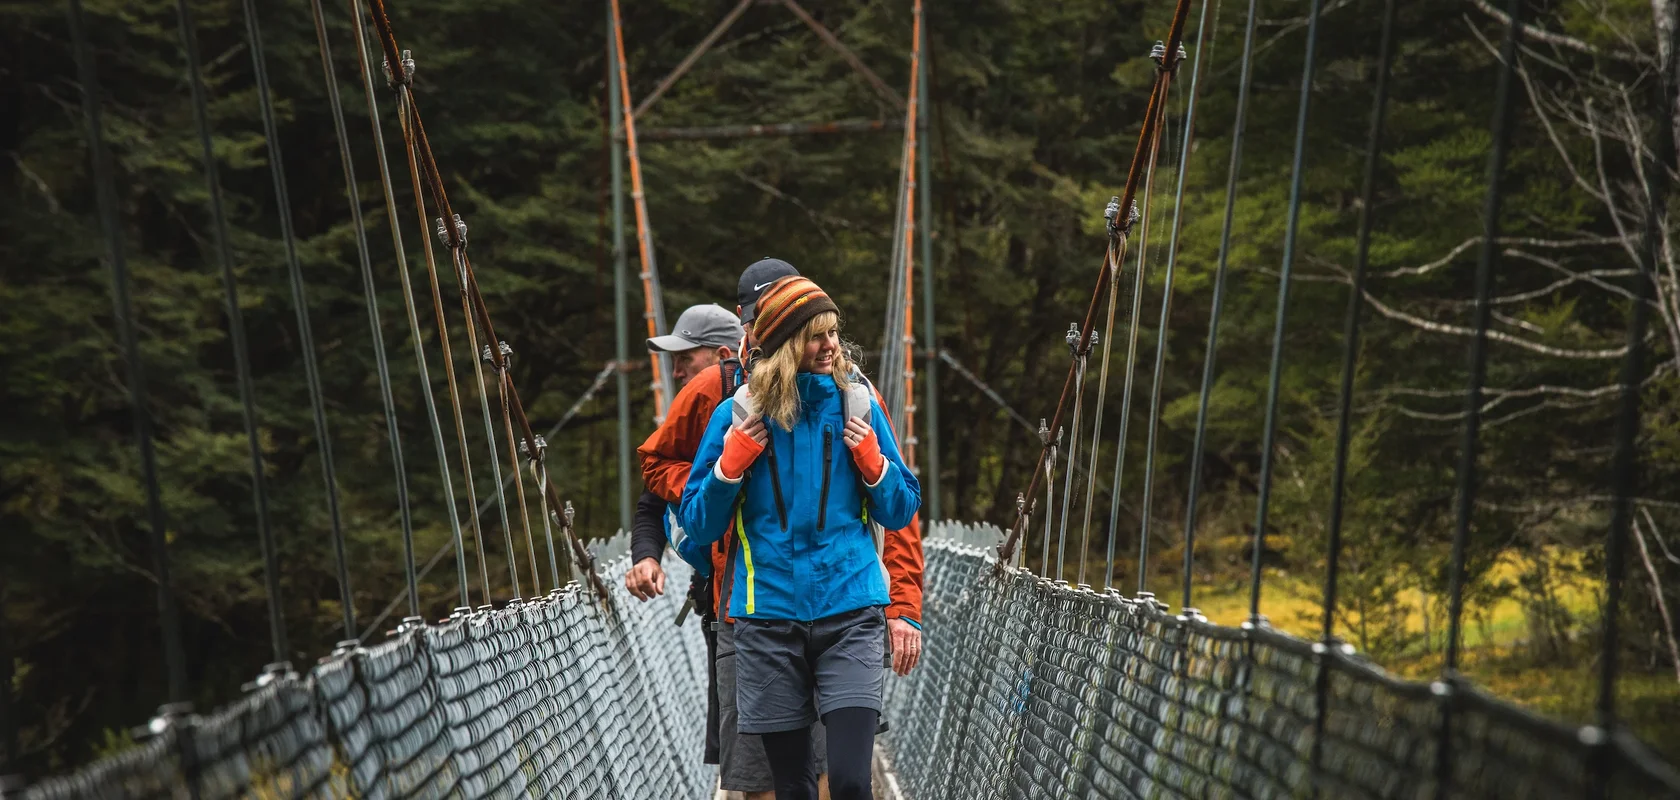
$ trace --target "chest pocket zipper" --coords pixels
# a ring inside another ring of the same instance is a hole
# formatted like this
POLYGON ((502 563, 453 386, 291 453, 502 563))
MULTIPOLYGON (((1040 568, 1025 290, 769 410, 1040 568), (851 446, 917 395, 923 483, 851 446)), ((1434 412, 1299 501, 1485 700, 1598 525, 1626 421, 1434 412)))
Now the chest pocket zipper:
POLYGON ((779 475, 779 469, 776 451, 772 440, 767 443, 766 448, 769 458, 770 474, 774 498, 781 530, 788 531, 788 518, 779 475))
POLYGON ((820 496, 817 527, 819 531, 824 529, 825 523, 829 489, 832 473, 833 427, 825 424, 823 434, 823 475, 820 496))

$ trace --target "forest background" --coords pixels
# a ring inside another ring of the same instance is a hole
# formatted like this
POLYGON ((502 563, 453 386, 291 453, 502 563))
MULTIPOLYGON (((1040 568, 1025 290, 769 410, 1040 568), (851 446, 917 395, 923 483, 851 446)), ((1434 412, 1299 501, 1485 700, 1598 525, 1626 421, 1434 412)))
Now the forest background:
MULTIPOLYGON (((1680 653, 1669 611, 1680 603, 1680 282, 1670 213, 1674 0, 1548 0, 1529 7, 1490 353, 1481 488, 1470 547, 1468 673, 1497 691, 1569 719, 1589 719, 1608 524, 1609 463, 1618 370, 1647 211, 1654 206, 1659 230, 1620 690, 1631 724, 1680 759, 1680 653)), ((142 487, 64 8, 55 2, 0 3, 0 688, 10 689, 11 768, 35 776, 125 745, 125 729, 148 716, 164 693, 142 487)), ((1120 191, 1171 6, 1134 0, 928 2, 937 343, 1030 420, 1048 416, 1068 365, 1063 332, 1082 315, 1103 253, 1102 206, 1120 191)), ((1480 0, 1401 3, 1389 124, 1378 169, 1365 336, 1360 349, 1339 633, 1403 674, 1433 675, 1438 663, 1500 13, 1480 0)), ((428 133, 472 238, 472 253, 491 313, 514 349, 514 376, 539 431, 583 396, 615 351, 603 3, 415 0, 390 7, 416 62, 428 133)), ((174 3, 165 0, 87 0, 155 424, 175 581, 193 696, 202 709, 235 694, 269 657, 264 594, 245 443, 174 3)), ((668 317, 695 302, 732 303, 735 276, 762 256, 785 257, 835 294, 849 337, 878 352, 901 142, 899 134, 644 143, 641 147, 668 317)), ((1310 120, 1295 295, 1289 312, 1264 608, 1277 626, 1313 635, 1322 567, 1337 388, 1382 4, 1378 0, 1328 0, 1310 120)), ((295 664, 307 664, 342 636, 327 513, 242 13, 232 0, 193 1, 249 337, 285 612, 295 664)), ((367 626, 403 589, 393 480, 358 262, 309 5, 298 0, 260 4, 344 510, 355 611, 367 626)), ((1308 5, 1262 0, 1196 545, 1198 605, 1224 623, 1241 617, 1308 5)), ((1150 587, 1176 604, 1189 459, 1231 150, 1244 7, 1212 0, 1196 130, 1180 164, 1188 81, 1176 84, 1156 180, 1115 573, 1131 591, 1172 185, 1188 170, 1162 395, 1150 587)), ((898 117, 864 80, 777 3, 755 6, 640 123, 643 127, 898 117)), ((411 351, 346 7, 327 4, 396 395, 421 560, 449 544, 440 483, 411 351)), ((949 368, 941 373, 940 413, 945 517, 1008 525, 1039 448, 1036 435, 949 368)), ((586 538, 609 535, 619 524, 615 394, 611 385, 588 399, 550 446, 549 465, 586 538)), ((643 98, 733 4, 724 0, 636 0, 623 3, 631 94, 643 98)), ((911 16, 906 1, 820 0, 809 9, 903 94, 908 87, 911 16)), ((1088 556, 1101 559, 1122 393, 1111 391, 1088 556)), ((631 321, 630 374, 636 442, 653 427, 640 319, 631 321)), ((457 604, 448 557, 420 593, 433 618, 457 604)), ((417 288, 425 286, 410 193, 399 177, 400 216, 417 288)), ((416 297, 444 403, 429 296, 416 297)), ((389 95, 376 77, 391 154, 400 154, 389 95)), ((490 547, 491 580, 508 597, 508 558, 490 547)), ((459 314, 451 317, 459 371, 469 370, 459 314)), ((1120 297, 1124 330, 1131 300, 1129 263, 1120 297)))

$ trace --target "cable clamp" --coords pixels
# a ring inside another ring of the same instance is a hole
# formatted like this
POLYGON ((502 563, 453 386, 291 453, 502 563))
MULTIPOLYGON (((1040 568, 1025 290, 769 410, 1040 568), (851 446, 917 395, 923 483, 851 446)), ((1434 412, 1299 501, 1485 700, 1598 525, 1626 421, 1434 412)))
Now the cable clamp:
POLYGON ((1076 358, 1079 354, 1079 347, 1082 336, 1079 323, 1070 323, 1070 326, 1065 336, 1065 340, 1070 350, 1070 353, 1076 358))
POLYGON ((1181 41, 1170 64, 1166 60, 1167 51, 1165 43, 1159 40, 1153 45, 1149 56, 1157 65, 1158 72, 1171 72, 1175 77, 1180 62, 1187 57, 1187 52, 1181 41))
POLYGON ((163 734, 192 714, 192 704, 187 702, 165 704, 159 707, 155 715, 144 725, 130 730, 130 736, 137 741, 152 738, 163 734))
POLYGON ((1111 237, 1118 235, 1120 231, 1118 223, 1120 198, 1117 196, 1113 196, 1105 208, 1104 217, 1107 223, 1107 231, 1111 237))
POLYGON ((282 661, 268 664, 264 666, 262 671, 254 681, 241 686, 243 692, 249 692, 263 688, 285 679, 298 679, 298 674, 293 669, 290 661, 282 661))
POLYGON ((382 59, 382 69, 389 88, 395 88, 399 83, 404 86, 412 86, 413 75, 415 70, 415 64, 411 50, 403 49, 401 53, 400 61, 401 75, 393 74, 392 66, 388 57, 382 59))
POLYGON ((1050 431, 1045 419, 1041 418, 1039 422, 1038 433, 1042 444, 1047 446, 1051 443, 1050 431))

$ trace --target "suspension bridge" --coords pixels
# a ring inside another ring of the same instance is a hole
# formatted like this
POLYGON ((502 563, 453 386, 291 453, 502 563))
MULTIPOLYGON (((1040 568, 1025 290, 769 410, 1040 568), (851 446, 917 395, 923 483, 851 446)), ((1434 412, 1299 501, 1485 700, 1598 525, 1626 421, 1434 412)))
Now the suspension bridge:
MULTIPOLYGON (((1374 168, 1382 146, 1397 0, 1385 0, 1348 316, 1321 637, 1308 640, 1275 630, 1259 612, 1291 271, 1294 265, 1321 0, 1311 0, 1264 427, 1247 620, 1235 628, 1211 623, 1194 608, 1195 518, 1258 16, 1248 2, 1233 146, 1191 465, 1181 603, 1116 588, 1112 534, 1102 577, 1086 572, 1104 404, 1085 400, 1108 396, 1110 351, 1124 345, 1122 443, 1136 379, 1145 260, 1149 207, 1172 87, 1188 77, 1183 150, 1191 148, 1209 7, 1202 1, 1195 43, 1186 43, 1193 0, 1177 0, 1122 193, 1103 210, 1107 235, 1085 317, 1067 332, 1070 364, 1059 399, 1036 427, 934 342, 930 237, 920 230, 923 340, 914 337, 918 218, 929 222, 925 36, 921 0, 912 0, 911 83, 902 99, 794 0, 780 1, 870 82, 904 119, 642 130, 649 139, 904 132, 879 383, 911 462, 930 480, 924 532, 926 659, 910 676, 888 681, 882 791, 919 800, 989 797, 1218 797, 1495 798, 1680 797, 1680 775, 1616 723, 1617 640, 1645 342, 1646 304, 1632 302, 1617 422, 1597 719, 1582 727, 1545 719, 1479 689, 1458 674, 1466 541, 1471 534, 1492 274, 1497 267, 1502 180, 1513 122, 1513 68, 1525 3, 1509 0, 1496 94, 1456 508, 1446 658, 1436 681, 1394 678, 1333 635, 1354 367, 1362 314, 1374 168), (1006 528, 941 520, 935 394, 941 361, 1039 437, 1040 455, 1006 528), (1063 581, 1071 536, 1080 541, 1076 582, 1063 581), (914 403, 918 345, 923 355, 924 406, 914 403), (1124 277, 1134 281, 1129 316, 1118 316, 1124 277), (1084 519, 1070 519, 1082 489, 1084 519), (916 439, 918 410, 930 436, 916 439)), ((25 798, 452 797, 710 797, 715 776, 703 763, 706 651, 693 625, 675 627, 677 593, 639 604, 621 588, 629 551, 625 534, 589 545, 576 533, 572 509, 548 478, 545 443, 527 414, 472 266, 467 223, 453 208, 421 116, 413 55, 402 47, 385 0, 350 0, 356 52, 397 263, 408 264, 391 163, 405 164, 416 202, 424 286, 397 268, 437 466, 443 475, 452 542, 423 565, 417 559, 371 259, 323 5, 310 2, 352 211, 398 491, 406 584, 404 619, 382 637, 383 615, 359 632, 351 602, 343 602, 345 640, 308 670, 294 669, 278 604, 278 550, 269 524, 251 381, 193 20, 187 2, 178 3, 249 448, 275 661, 236 700, 208 713, 170 702, 139 731, 137 747, 21 790, 25 798), (453 553, 459 606, 432 623, 416 589, 420 576, 453 553), (492 594, 484 516, 495 508, 512 572, 512 598, 492 594), (487 442, 494 497, 477 498, 467 432, 475 399, 487 442), (446 286, 458 295, 473 375, 456 375, 445 311, 446 286), (418 300, 431 297, 448 397, 432 396, 431 343, 422 341, 418 300), (403 154, 387 154, 376 96, 394 101, 403 154), (529 561, 515 559, 516 527, 529 561)), ((68 2, 138 448, 142 455, 171 701, 185 696, 185 672, 150 425, 98 85, 79 0, 68 2)), ((616 214, 622 243, 621 151, 629 169, 648 335, 664 334, 664 311, 635 123, 756 0, 743 0, 639 106, 631 99, 619 0, 606 0, 616 214)), ((340 588, 350 591, 333 458, 291 222, 256 3, 242 0, 322 460, 340 588)), ((1151 505, 1167 326, 1186 176, 1178 170, 1148 421, 1143 507, 1151 505)), ((585 397, 617 379, 622 527, 629 528, 628 344, 621 323, 617 352, 585 397)), ((649 362, 658 415, 674 395, 668 363, 649 362)), ((686 583, 687 567, 668 557, 671 586, 686 583)), ((1144 513, 1139 564, 1148 563, 1150 514, 1144 513)), ((1641 237, 1654 270, 1654 235, 1641 237)))

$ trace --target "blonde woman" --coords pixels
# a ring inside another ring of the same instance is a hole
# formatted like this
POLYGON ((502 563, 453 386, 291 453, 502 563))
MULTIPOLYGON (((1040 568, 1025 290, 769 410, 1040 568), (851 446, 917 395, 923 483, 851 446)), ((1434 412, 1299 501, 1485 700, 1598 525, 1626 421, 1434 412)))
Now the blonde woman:
POLYGON ((700 553, 732 530, 739 543, 723 577, 734 627, 739 731, 763 736, 779 800, 816 797, 816 775, 809 756, 810 725, 820 717, 827 728, 830 796, 836 800, 871 798, 870 762, 881 705, 888 585, 868 524, 873 521, 891 529, 907 526, 920 508, 920 486, 902 460, 885 416, 839 340, 839 308, 812 280, 797 276, 780 279, 760 297, 753 332, 761 353, 747 386, 717 407, 694 460, 678 516, 687 540, 676 544, 680 554, 700 553))

